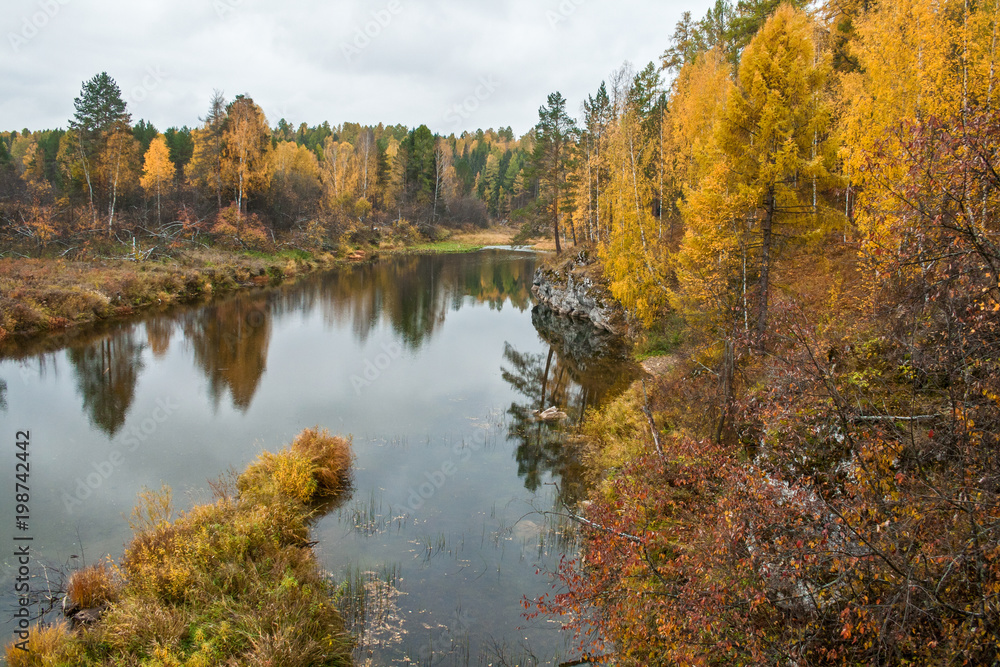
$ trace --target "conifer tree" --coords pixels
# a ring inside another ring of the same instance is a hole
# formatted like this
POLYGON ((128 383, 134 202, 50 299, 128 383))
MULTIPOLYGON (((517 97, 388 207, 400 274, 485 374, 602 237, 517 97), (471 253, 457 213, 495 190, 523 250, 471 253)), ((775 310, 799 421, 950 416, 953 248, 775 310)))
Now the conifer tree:
POLYGON ((566 100, 558 91, 547 96, 547 106, 539 107, 539 122, 536 126, 536 143, 533 158, 535 173, 540 183, 540 191, 554 234, 557 254, 561 253, 560 226, 560 218, 563 210, 564 198, 567 192, 567 177, 570 149, 573 144, 576 131, 575 121, 566 113, 566 100))

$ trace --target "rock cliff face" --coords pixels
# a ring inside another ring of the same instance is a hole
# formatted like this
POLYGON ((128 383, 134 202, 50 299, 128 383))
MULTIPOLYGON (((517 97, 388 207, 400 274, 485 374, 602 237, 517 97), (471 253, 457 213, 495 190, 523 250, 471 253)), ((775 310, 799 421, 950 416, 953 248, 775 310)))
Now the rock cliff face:
POLYGON ((558 314, 546 305, 539 304, 532 309, 532 322, 536 330, 543 339, 555 348, 561 359, 571 361, 573 365, 583 371, 610 363, 621 367, 630 358, 628 345, 621 337, 594 326, 585 319, 568 317, 558 314))
POLYGON ((539 302, 561 315, 588 320, 595 326, 613 333, 618 332, 621 315, 614 301, 602 286, 589 277, 580 268, 585 262, 582 258, 556 268, 540 268, 536 271, 533 282, 532 293, 539 302))

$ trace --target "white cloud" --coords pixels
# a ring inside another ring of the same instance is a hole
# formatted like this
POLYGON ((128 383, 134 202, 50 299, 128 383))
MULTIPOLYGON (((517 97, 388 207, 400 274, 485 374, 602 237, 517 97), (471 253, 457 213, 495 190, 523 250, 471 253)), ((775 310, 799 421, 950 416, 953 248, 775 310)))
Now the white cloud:
POLYGON ((683 10, 701 16, 712 0, 691 2, 644 0, 498 0, 491 2, 408 0, 345 1, 291 0, 282 3, 249 0, 8 0, 0 26, 0 129, 66 127, 82 82, 105 70, 118 81, 135 119, 146 118, 160 128, 198 124, 214 89, 222 89, 229 98, 246 92, 263 107, 273 125, 282 116, 294 123, 349 122, 426 125, 445 134, 456 129, 451 111, 475 97, 474 109, 462 115, 465 129, 511 125, 519 135, 531 128, 548 93, 560 90, 576 112, 586 95, 627 59, 640 68, 663 52, 683 10), (485 100, 476 95, 484 79, 501 83, 485 100), (343 47, 362 43, 368 42, 349 59, 343 47))

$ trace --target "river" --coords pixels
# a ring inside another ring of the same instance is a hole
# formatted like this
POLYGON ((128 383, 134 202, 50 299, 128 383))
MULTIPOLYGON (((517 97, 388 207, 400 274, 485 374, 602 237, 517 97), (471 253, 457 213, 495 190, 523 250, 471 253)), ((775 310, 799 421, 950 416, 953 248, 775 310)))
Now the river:
POLYGON ((358 638, 357 663, 442 665, 555 664, 570 657, 557 622, 524 620, 522 600, 546 593, 561 554, 576 548, 566 522, 549 513, 583 493, 581 462, 558 426, 533 420, 532 411, 557 405, 573 424, 586 410, 626 387, 632 374, 621 349, 589 328, 533 308, 530 289, 537 258, 532 253, 486 250, 470 254, 397 257, 314 275, 280 288, 243 292, 200 305, 176 308, 67 338, 10 344, 0 351, 0 467, 4 554, 0 585, 5 637, 10 635, 15 573, 13 535, 31 537, 34 583, 106 556, 118 558, 130 534, 125 518, 143 487, 171 486, 178 510, 211 500, 208 481, 242 469, 265 450, 279 450, 304 428, 316 425, 353 438, 356 457, 352 494, 313 526, 316 554, 341 589, 341 606, 358 638), (30 523, 20 532, 14 528, 15 440, 17 431, 30 431, 30 523))

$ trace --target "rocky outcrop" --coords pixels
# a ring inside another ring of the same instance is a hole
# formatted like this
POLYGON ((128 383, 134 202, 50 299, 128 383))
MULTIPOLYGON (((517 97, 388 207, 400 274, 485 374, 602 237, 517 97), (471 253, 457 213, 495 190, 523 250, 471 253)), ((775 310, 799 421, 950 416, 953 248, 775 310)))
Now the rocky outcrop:
POLYGON ((588 260, 582 252, 576 259, 556 268, 540 268, 536 271, 533 282, 532 293, 539 302, 559 314, 573 318, 589 320, 594 326, 614 333, 618 331, 621 315, 614 301, 603 287, 590 276, 587 271, 588 260))

